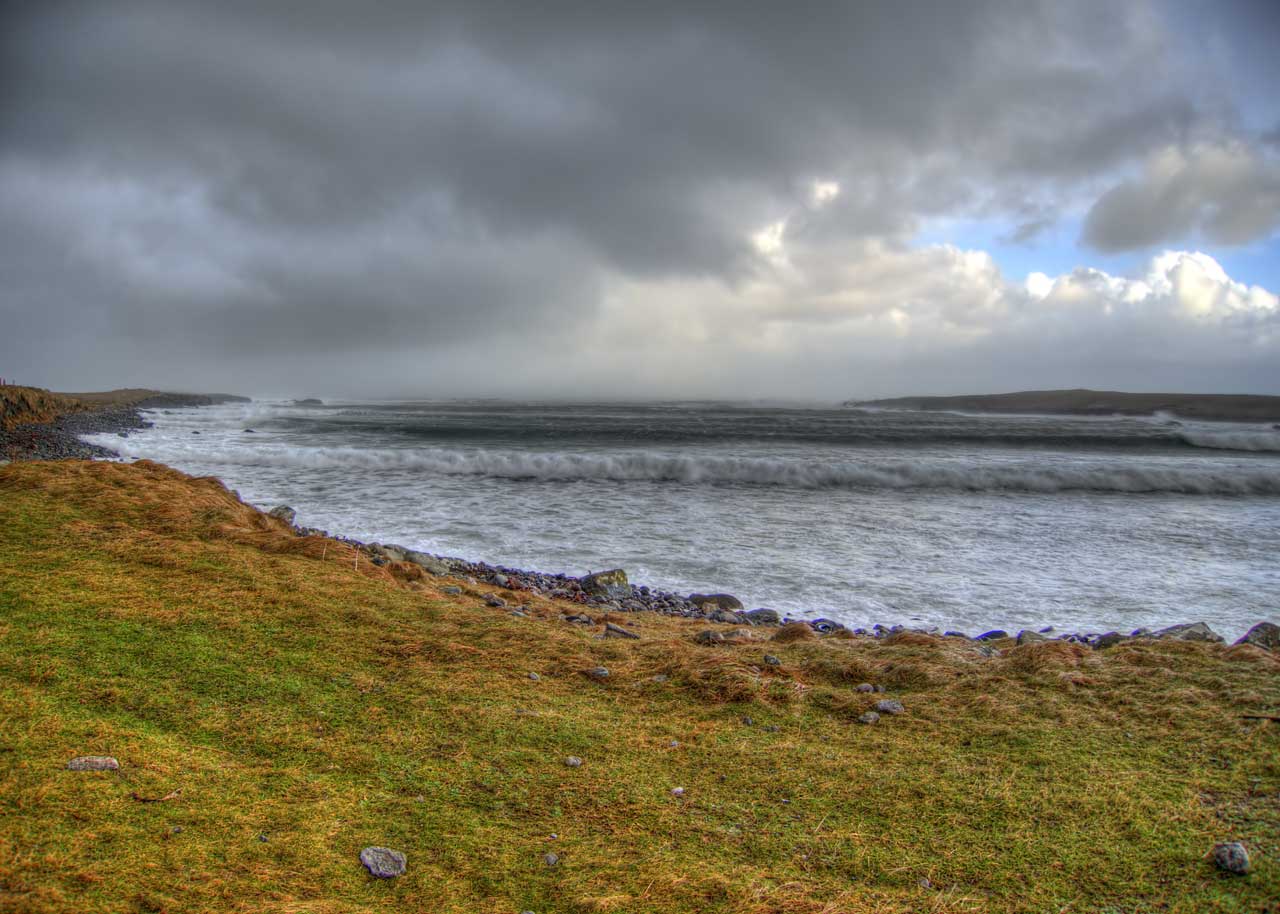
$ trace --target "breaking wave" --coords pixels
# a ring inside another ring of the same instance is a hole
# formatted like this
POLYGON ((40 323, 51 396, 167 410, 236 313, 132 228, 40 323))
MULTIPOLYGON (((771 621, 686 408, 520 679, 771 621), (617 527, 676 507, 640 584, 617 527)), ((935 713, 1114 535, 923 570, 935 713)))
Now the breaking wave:
POLYGON ((1251 430, 1212 431, 1208 430, 1188 430, 1180 433, 1179 437, 1188 444, 1197 447, 1230 450, 1260 452, 1280 452, 1280 432, 1251 430))
POLYGON ((584 480, 712 485, 750 485, 813 489, 936 489, 1046 493, 1072 491, 1206 495, 1280 495, 1280 469, 1243 467, 1197 468, 1067 462, 1061 464, 924 460, 829 462, 781 459, 629 452, 608 455, 475 449, 341 448, 273 446, 213 446, 205 450, 186 445, 157 448, 154 440, 141 445, 111 436, 90 436, 87 440, 109 447, 125 456, 150 457, 177 463, 415 472, 430 474, 563 482, 584 480))

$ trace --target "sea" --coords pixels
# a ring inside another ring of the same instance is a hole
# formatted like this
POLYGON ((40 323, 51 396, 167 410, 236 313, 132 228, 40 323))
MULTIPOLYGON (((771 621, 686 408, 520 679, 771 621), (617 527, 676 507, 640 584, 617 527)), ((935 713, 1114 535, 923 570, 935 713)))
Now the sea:
POLYGON ((1196 423, 1170 417, 1067 417, 880 410, 821 405, 702 402, 584 403, 453 400, 300 403, 266 399, 243 404, 149 412, 152 429, 87 438, 130 459, 148 458, 193 474, 217 476, 250 504, 295 507, 298 523, 342 535, 511 567, 577 575, 621 566, 635 583, 679 593, 727 591, 751 608, 770 607, 799 618, 828 617, 854 627, 882 624, 977 633, 994 628, 1100 632, 1203 621, 1233 640, 1258 621, 1280 621, 1280 431, 1268 425, 1196 423))

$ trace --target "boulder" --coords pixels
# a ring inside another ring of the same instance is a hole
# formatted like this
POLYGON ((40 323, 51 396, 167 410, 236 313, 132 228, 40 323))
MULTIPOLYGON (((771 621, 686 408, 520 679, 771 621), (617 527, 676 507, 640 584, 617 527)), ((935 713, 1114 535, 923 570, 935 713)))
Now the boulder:
POLYGON ((755 625, 777 625, 781 623, 781 616, 776 610, 765 608, 759 608, 741 614, 744 619, 750 624, 755 625))
POLYGON ((691 594, 687 600, 700 608, 706 609, 711 607, 728 610, 740 610, 744 608, 740 600, 729 594, 719 593, 715 594, 691 594))
POLYGON ((1038 632, 1034 632, 1029 630, 1021 630, 1017 636, 1016 641, 1018 645, 1047 641, 1046 637, 1038 632))
POLYGON ((880 715, 874 711, 865 712, 857 718, 857 722, 861 724, 868 725, 877 723, 880 719, 880 715))
POLYGON ((1249 644, 1269 651, 1280 652, 1280 625, 1263 621, 1254 626, 1242 637, 1235 644, 1249 644))
POLYGON ((982 641, 998 640, 1009 637, 1008 633, 1006 631, 997 629, 988 631, 976 636, 975 640, 982 641))
POLYGON ((406 871, 406 858, 403 853, 389 848, 374 846, 363 848, 359 856, 361 862, 373 876, 380 878, 393 878, 403 875, 406 871))
POLYGON ((887 714, 896 715, 905 713, 905 708, 901 702, 895 699, 885 699, 877 701, 873 707, 874 711, 880 714, 887 714))
POLYGON ((831 634, 845 629, 844 625, 836 621, 824 618, 819 618, 810 621, 808 623, 812 630, 823 635, 831 634))
POLYGON ((582 591, 590 595, 621 599, 631 598, 632 592, 625 571, 621 569, 613 569, 584 576, 579 581, 582 591))
POLYGON ((582 674, 590 678, 599 681, 609 678, 611 672, 605 667, 601 666, 584 670, 582 674))
POLYGON ((770 654, 764 654, 763 660, 766 665, 775 666, 780 666, 782 663, 781 659, 774 655, 770 654))
POLYGON ((279 519, 291 526, 295 523, 296 511, 288 505, 280 505, 273 508, 268 512, 269 516, 279 519))
POLYGON ((1114 631, 1111 631, 1098 636, 1093 642, 1093 647, 1100 650, 1110 648, 1127 640, 1126 636, 1114 631))
POLYGON ((404 553, 404 560, 411 562, 418 565, 430 573, 437 576, 444 576, 450 574, 452 570, 450 566, 442 560, 434 556, 414 550, 409 550, 404 553))
POLYGON ((730 624, 740 624, 743 620, 738 613, 723 609, 716 609, 709 617, 712 621, 730 624))
POLYGON ((1208 625, 1202 622, 1187 623, 1171 626, 1153 633, 1151 637, 1162 639, 1221 643, 1225 640, 1213 631, 1208 625))

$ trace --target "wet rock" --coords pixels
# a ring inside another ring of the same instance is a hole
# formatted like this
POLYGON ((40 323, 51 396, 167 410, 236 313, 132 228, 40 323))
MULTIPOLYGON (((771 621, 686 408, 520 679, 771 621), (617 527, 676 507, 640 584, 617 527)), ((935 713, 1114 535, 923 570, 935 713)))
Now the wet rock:
POLYGON ((1109 648, 1128 640, 1125 636, 1117 632, 1111 631, 1098 636, 1093 642, 1093 647, 1100 650, 1109 648))
POLYGON ((743 618, 749 623, 755 625, 777 625, 781 623, 781 616, 776 610, 765 608, 758 608, 742 614, 743 618))
POLYGON ((974 640, 983 641, 987 641, 1001 639, 1009 637, 1006 631, 996 629, 998 630, 991 630, 978 635, 974 640))
POLYGON ((1269 651, 1280 652, 1280 625, 1264 621, 1254 626, 1235 643, 1240 644, 1249 644, 1269 651))
POLYGON ((1187 623, 1171 626, 1153 633, 1152 637, 1160 639, 1221 643, 1225 640, 1216 633, 1206 624, 1202 622, 1187 623))
POLYGON ((632 597, 632 591, 624 569, 613 569, 584 576, 579 581, 582 591, 590 595, 610 598, 624 599, 632 597))
POLYGON ((818 618, 808 622, 811 629, 817 633, 825 635, 834 633, 838 631, 845 630, 845 626, 838 622, 825 618, 818 618))
POLYGON ((1248 853, 1245 847, 1239 842, 1217 843, 1212 850, 1212 859, 1216 866, 1223 871, 1237 875, 1247 875, 1250 870, 1250 862, 1248 853))
POLYGON ((120 764, 114 757, 102 756, 86 756, 73 758, 66 765, 66 769, 74 771, 113 771, 120 769, 120 764))
POLYGON ((406 871, 406 858, 403 853, 386 847, 371 846, 365 848, 360 852, 359 859, 372 875, 379 878, 393 878, 403 875, 406 871))
POLYGON ((640 639, 639 635, 610 622, 606 622, 605 625, 604 637, 609 638, 636 639, 640 639))
POLYGON ((744 608, 740 600, 730 594, 718 593, 716 594, 689 594, 688 601, 699 608, 708 609, 716 608, 730 610, 740 610, 744 608))
POLYGON ((881 714, 897 715, 905 713, 905 708, 901 702, 895 699, 883 699, 876 702, 872 710, 881 714))
POLYGON ((273 508, 268 512, 269 516, 279 519, 291 526, 295 523, 296 515, 296 511, 288 505, 280 505, 273 508))
POLYGON ((859 724, 868 725, 877 723, 880 719, 880 715, 874 711, 867 711, 858 717, 857 721, 859 724))

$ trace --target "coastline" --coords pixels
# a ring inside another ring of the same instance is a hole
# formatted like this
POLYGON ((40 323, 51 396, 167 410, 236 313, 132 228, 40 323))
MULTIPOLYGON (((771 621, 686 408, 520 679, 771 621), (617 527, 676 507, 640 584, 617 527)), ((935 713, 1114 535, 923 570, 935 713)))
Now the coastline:
MULTIPOLYGON (((622 568, 597 574, 620 576, 619 582, 597 586, 591 581, 597 575, 571 576, 423 552, 392 543, 367 542, 304 526, 293 527, 294 509, 282 504, 266 512, 287 522, 299 536, 320 536, 341 542, 363 552, 374 565, 406 562, 422 568, 427 574, 468 584, 484 584, 504 589, 516 607, 524 594, 568 603, 581 609, 565 617, 589 625, 593 620, 584 612, 617 613, 647 612, 729 625, 774 627, 801 622, 820 635, 885 638, 904 632, 969 640, 980 644, 1007 642, 1018 644, 1058 640, 1101 650, 1134 639, 1163 638, 1217 642, 1225 641, 1207 622, 1185 622, 1155 630, 1143 627, 1125 633, 1113 630, 1059 632, 1051 626, 1008 632, 998 628, 975 634, 935 626, 923 627, 881 622, 868 626, 849 627, 834 619, 783 614, 766 607, 748 608, 731 593, 683 594, 629 582, 622 568)), ((142 390, 66 395, 85 402, 110 404, 58 415, 52 422, 21 424, 7 431, 0 429, 0 456, 16 453, 21 460, 89 459, 94 460, 134 460, 105 447, 82 441, 81 435, 115 434, 122 438, 154 425, 141 414, 144 409, 199 407, 249 399, 225 394, 179 394, 142 390)), ((1264 620, 1252 626, 1235 644, 1274 641, 1273 624, 1264 620)))

